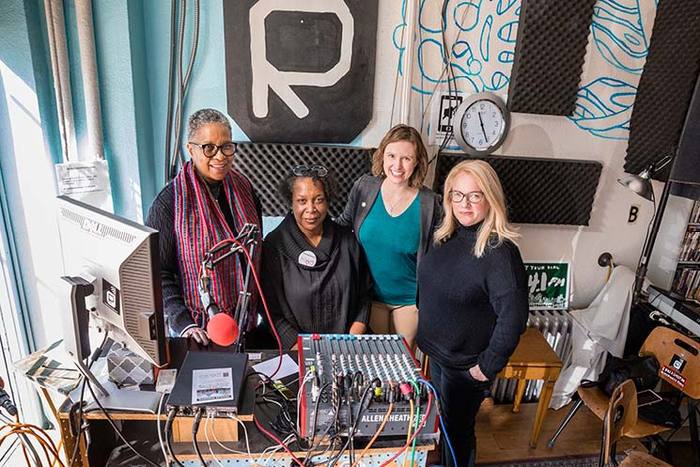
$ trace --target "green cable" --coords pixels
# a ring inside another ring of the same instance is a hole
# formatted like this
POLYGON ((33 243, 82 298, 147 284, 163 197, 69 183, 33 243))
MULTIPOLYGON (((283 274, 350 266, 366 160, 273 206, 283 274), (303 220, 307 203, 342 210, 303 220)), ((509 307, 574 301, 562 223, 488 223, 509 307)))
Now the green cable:
POLYGON ((414 387, 416 391, 416 414, 414 430, 414 438, 412 443, 411 454, 411 461, 410 466, 413 467, 415 460, 415 451, 417 439, 417 431, 420 424, 420 388, 414 379, 411 383, 414 387))

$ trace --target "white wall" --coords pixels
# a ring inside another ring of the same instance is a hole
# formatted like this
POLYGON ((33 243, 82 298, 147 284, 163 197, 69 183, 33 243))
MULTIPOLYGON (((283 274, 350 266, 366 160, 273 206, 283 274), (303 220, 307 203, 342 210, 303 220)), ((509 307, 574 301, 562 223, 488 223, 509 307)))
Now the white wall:
MULTIPOLYGON (((603 167, 596 194, 589 226, 521 225, 522 240, 520 246, 525 260, 570 261, 572 265, 572 307, 584 307, 593 299, 604 282, 606 271, 597 265, 597 256, 606 251, 612 253, 615 262, 635 269, 648 223, 653 213, 652 204, 622 187, 615 181, 624 175, 623 166, 626 152, 632 106, 651 35, 656 8, 655 1, 624 2, 628 10, 616 9, 611 2, 599 0, 596 6, 581 79, 579 97, 586 92, 602 102, 604 106, 596 106, 596 100, 579 98, 577 104, 579 115, 572 118, 513 113, 510 132, 504 144, 496 153, 502 155, 599 161, 603 167), (636 222, 628 223, 628 213, 633 204, 640 208, 636 222), (629 50, 616 49, 611 37, 623 41, 629 50)), ((464 94, 488 90, 507 98, 508 84, 504 77, 510 76, 520 2, 516 1, 449 2, 447 10, 447 44, 457 44, 451 60, 457 78, 452 83, 464 94)), ((437 83, 443 65, 438 44, 441 40, 440 2, 421 2, 419 28, 414 46, 420 50, 423 60, 416 60, 413 72, 413 99, 411 105, 411 123, 418 128, 422 125, 429 141, 435 140, 434 131, 436 123, 431 114, 440 93, 448 93, 445 77, 437 83)), ((663 253, 654 257, 648 276, 658 282, 669 283, 677 255, 676 240, 680 240, 689 208, 687 203, 672 200, 659 239, 663 253)), ((391 93, 380 93, 374 109, 384 109, 391 93)), ((392 48, 385 31, 380 38, 380 48, 392 48)), ((402 23, 395 14, 384 19, 396 27, 402 23)), ((654 183, 658 199, 663 185, 654 183)), ((450 144, 450 149, 459 150, 456 145, 450 144)))

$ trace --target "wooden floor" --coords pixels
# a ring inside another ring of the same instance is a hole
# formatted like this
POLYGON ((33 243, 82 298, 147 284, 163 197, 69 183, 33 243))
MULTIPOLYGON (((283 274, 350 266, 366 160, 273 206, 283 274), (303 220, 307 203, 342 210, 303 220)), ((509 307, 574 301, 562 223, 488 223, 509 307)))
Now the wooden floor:
MULTIPOLYGON (((522 404, 520 413, 511 413, 511 405, 492 405, 488 399, 482 406, 477 419, 476 431, 477 437, 477 463, 487 464, 540 459, 587 456, 595 456, 599 453, 602 430, 602 422, 584 406, 578 412, 559 438, 554 448, 547 448, 548 441, 568 411, 568 406, 556 411, 550 409, 545 418, 537 449, 529 449, 528 442, 537 404, 531 403, 522 404)), ((639 441, 624 438, 618 445, 618 452, 633 448, 645 450, 639 441)))

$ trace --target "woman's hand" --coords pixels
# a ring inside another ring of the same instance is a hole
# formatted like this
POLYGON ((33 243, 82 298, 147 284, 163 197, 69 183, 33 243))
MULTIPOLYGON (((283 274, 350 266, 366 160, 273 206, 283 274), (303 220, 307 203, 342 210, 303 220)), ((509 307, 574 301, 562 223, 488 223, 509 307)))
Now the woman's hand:
POLYGON ((208 335, 204 329, 197 327, 193 327, 188 329, 183 333, 183 337, 190 337, 194 339, 198 343, 204 345, 208 345, 209 343, 208 335))
POLYGON ((488 379, 483 373, 480 368, 478 364, 477 364, 468 370, 472 378, 476 380, 477 381, 483 382, 488 381, 488 379))
POLYGON ((364 323, 360 322, 353 322, 349 330, 350 335, 351 334, 356 334, 354 335, 364 334, 366 331, 366 326, 364 323))

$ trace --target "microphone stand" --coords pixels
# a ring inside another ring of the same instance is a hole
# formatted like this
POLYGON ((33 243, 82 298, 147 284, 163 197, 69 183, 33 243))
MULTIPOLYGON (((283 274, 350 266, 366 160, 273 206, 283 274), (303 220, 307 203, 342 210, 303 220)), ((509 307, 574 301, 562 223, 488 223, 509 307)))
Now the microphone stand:
MULTIPOLYGON (((259 229, 257 225, 246 223, 235 238, 236 242, 232 244, 226 243, 213 248, 206 252, 202 264, 202 269, 199 286, 200 299, 206 312, 212 315, 218 313, 218 308, 211 295, 210 285, 211 281, 207 271, 213 271, 216 266, 225 259, 234 254, 241 254, 244 249, 248 251, 248 257, 252 260, 256 245, 259 229)), ((239 334, 233 345, 235 352, 240 352, 245 336, 249 311, 250 294, 248 290, 252 266, 252 261, 246 261, 243 286, 240 291, 233 317, 235 321, 239 326, 239 334)))

